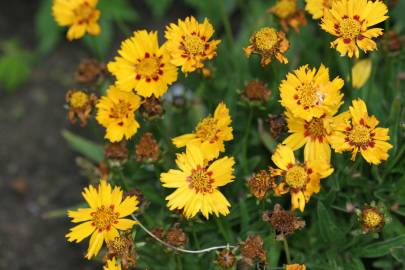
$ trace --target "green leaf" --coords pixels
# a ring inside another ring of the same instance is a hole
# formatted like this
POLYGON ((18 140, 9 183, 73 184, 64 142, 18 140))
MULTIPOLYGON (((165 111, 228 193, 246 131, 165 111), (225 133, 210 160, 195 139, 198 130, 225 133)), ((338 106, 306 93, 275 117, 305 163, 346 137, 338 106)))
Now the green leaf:
POLYGON ((170 7, 173 2, 173 0, 156 0, 154 1, 147 1, 145 2, 152 12, 153 16, 160 18, 164 16, 167 11, 170 7))
POLYGON ((318 201, 317 212, 317 223, 321 238, 326 242, 332 245, 339 245, 339 243, 343 243, 345 241, 345 237, 343 231, 340 230, 334 221, 334 219, 331 213, 324 205, 321 201, 318 201))
MULTIPOLYGON (((138 15, 131 5, 127 0, 113 0, 115 1, 107 0, 101 0, 98 6, 99 10, 100 9, 102 18, 109 20, 123 21, 128 22, 133 22, 137 20, 138 19, 138 15)), ((154 3, 156 1, 149 1, 154 3)))
POLYGON ((100 59, 102 59, 107 55, 109 51, 111 46, 112 36, 112 26, 110 22, 104 17, 103 16, 100 20, 101 33, 97 36, 93 36, 88 34, 83 37, 83 41, 87 48, 89 48, 94 54, 96 56, 100 59))
POLYGON ((63 130, 62 135, 65 139, 72 147, 72 148, 95 162, 99 162, 103 160, 104 155, 104 151, 103 146, 97 144, 89 140, 70 132, 71 131, 63 130))
POLYGON ((35 27, 36 35, 38 39, 38 49, 41 54, 48 53, 51 49, 55 47, 61 36, 62 28, 58 26, 54 19, 52 15, 52 0, 42 0, 40 4, 39 9, 36 14, 35 23, 35 27))
POLYGON ((384 241, 371 244, 362 247, 355 250, 353 250, 353 254, 360 257, 373 258, 384 256, 388 254, 395 249, 399 248, 403 248, 405 245, 405 235, 401 235, 384 241))

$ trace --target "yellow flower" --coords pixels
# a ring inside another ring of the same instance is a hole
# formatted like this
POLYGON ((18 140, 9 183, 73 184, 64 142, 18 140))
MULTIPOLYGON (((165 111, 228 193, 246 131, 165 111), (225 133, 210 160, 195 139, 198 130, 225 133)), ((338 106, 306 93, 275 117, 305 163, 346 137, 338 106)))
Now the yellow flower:
POLYGON ((312 15, 313 19, 319 19, 323 17, 324 13, 324 9, 330 9, 333 0, 306 0, 306 4, 305 9, 312 15))
POLYGON ((68 215, 72 220, 73 223, 82 223, 70 229, 70 231, 66 236, 69 242, 80 242, 91 235, 89 246, 86 258, 90 259, 98 254, 104 242, 112 241, 114 238, 119 236, 118 230, 130 230, 136 222, 133 220, 124 218, 137 210, 138 201, 135 196, 127 197, 123 200, 123 191, 118 187, 113 188, 106 181, 102 180, 98 186, 98 190, 92 186, 85 188, 82 194, 89 206, 88 208, 80 208, 76 211, 68 211, 68 215))
POLYGON ((276 195, 280 196, 290 191, 291 197, 292 210, 299 209, 303 212, 306 204, 309 200, 313 193, 318 193, 320 189, 320 179, 325 178, 332 174, 333 170, 327 162, 323 160, 311 160, 304 163, 299 163, 295 158, 293 151, 287 146, 279 145, 272 156, 272 160, 279 169, 275 169, 271 168, 271 174, 274 176, 280 176, 281 178, 280 182, 274 189, 276 195))
POLYGON ((306 266, 303 264, 289 264, 285 266, 285 270, 306 270, 306 266))
POLYGON ((185 18, 185 21, 179 19, 177 25, 173 23, 166 27, 165 36, 167 39, 166 46, 167 44, 167 49, 170 53, 172 58, 171 62, 176 66, 180 66, 183 73, 191 72, 204 67, 204 61, 213 59, 216 55, 216 51, 218 44, 222 41, 218 40, 210 40, 210 39, 214 33, 214 28, 209 22, 207 18, 205 18, 203 23, 199 24, 197 20, 192 16, 185 18))
POLYGON ((107 265, 103 267, 103 270, 120 270, 122 269, 120 264, 116 262, 116 260, 114 256, 112 259, 107 261, 107 265))
POLYGON ((297 9, 297 0, 277 0, 276 4, 272 7, 267 10, 267 12, 272 13, 278 17, 281 25, 284 31, 287 32, 289 29, 290 25, 296 32, 300 32, 300 25, 306 25, 307 23, 303 9, 297 9))
POLYGON ((359 99, 357 100, 353 100, 352 105, 349 109, 351 120, 341 125, 334 127, 335 130, 330 138, 330 142, 335 151, 339 153, 346 151, 351 151, 352 155, 351 159, 354 161, 359 150, 360 151, 365 160, 370 163, 378 165, 383 161, 389 159, 388 150, 392 148, 391 144, 387 142, 390 138, 388 134, 389 130, 390 129, 377 127, 379 123, 375 116, 369 116, 368 114, 366 105, 363 100, 359 99))
POLYGON ((372 67, 372 60, 370 59, 362 59, 364 60, 360 60, 355 63, 352 69, 352 84, 353 88, 359 88, 363 87, 369 78, 371 73, 372 67))
POLYGON ((383 28, 370 28, 373 26, 384 21, 389 17, 386 15, 388 11, 387 7, 382 1, 354 0, 337 0, 332 3, 332 7, 329 9, 325 9, 325 13, 320 26, 327 32, 337 37, 338 38, 331 43, 331 47, 335 48, 342 56, 347 55, 351 58, 352 56, 359 57, 359 48, 365 52, 372 51, 377 49, 376 43, 371 39, 382 35, 383 31, 383 28))
POLYGON ((281 31, 277 31, 273 28, 269 27, 264 27, 255 33, 250 39, 250 45, 244 49, 245 54, 249 57, 253 53, 259 54, 262 56, 261 61, 261 65, 264 66, 268 65, 271 61, 272 57, 276 57, 278 61, 284 64, 288 64, 288 59, 283 54, 288 50, 289 46, 289 42, 286 38, 285 33, 281 31))
POLYGON ((106 133, 105 138, 109 139, 112 142, 120 142, 124 137, 127 139, 131 138, 136 132, 139 127, 139 123, 136 121, 134 113, 139 107, 141 103, 140 97, 139 97, 131 92, 127 92, 121 91, 117 86, 110 86, 107 92, 107 96, 103 96, 99 101, 96 106, 98 109, 96 119, 100 124, 106 128, 106 133))
POLYGON ((152 95, 159 97, 163 95, 171 84, 177 80, 177 69, 174 65, 170 63, 170 56, 164 45, 159 48, 157 32, 148 32, 143 30, 141 31, 136 31, 132 37, 122 42, 121 48, 118 52, 120 56, 115 57, 115 61, 108 64, 108 70, 116 77, 118 86, 124 91, 128 92, 135 90, 139 96, 148 97, 152 95))
POLYGON ((349 118, 351 114, 345 113, 334 117, 331 115, 325 114, 320 117, 315 117, 308 121, 295 116, 290 112, 286 112, 287 121, 289 130, 292 134, 283 141, 282 143, 290 147, 294 151, 305 145, 304 152, 304 160, 315 160, 320 159, 330 163, 331 156, 331 152, 329 139, 333 130, 333 126, 344 124, 349 118))
POLYGON ((92 35, 97 35, 101 32, 98 22, 100 15, 100 11, 96 9, 96 7, 98 0, 53 0, 52 12, 54 17, 57 23, 61 26, 69 26, 69 29, 67 33, 67 37, 69 40, 78 39, 85 35, 86 31, 87 32, 92 35))
POLYGON ((183 147, 190 143, 199 147, 203 153, 205 159, 210 160, 218 157, 220 152, 225 151, 224 145, 224 141, 229 141, 233 139, 232 128, 230 125, 232 121, 230 116, 229 111, 225 104, 221 102, 217 107, 214 113, 214 116, 209 116, 203 119, 197 126, 194 132, 173 138, 173 142, 178 148, 183 147))
POLYGON ((226 157, 216 160, 209 164, 205 161, 202 151, 199 147, 192 145, 188 145, 185 153, 177 155, 176 163, 180 170, 171 169, 166 173, 161 174, 160 179, 164 187, 171 188, 176 188, 176 190, 166 198, 170 210, 183 209, 184 215, 188 218, 192 218, 200 211, 208 219, 209 215, 214 213, 216 216, 229 214, 230 203, 217 188, 232 182, 234 178, 233 171, 234 160, 233 157, 226 157))
POLYGON ((342 103, 343 94, 340 93, 340 89, 343 87, 344 81, 337 76, 333 81, 329 81, 329 70, 324 66, 322 64, 317 72, 315 68, 311 70, 306 65, 299 68, 292 73, 289 73, 286 80, 283 80, 279 88, 281 99, 281 104, 295 116, 303 119, 309 121, 314 117, 320 117, 325 114, 334 115, 342 103))

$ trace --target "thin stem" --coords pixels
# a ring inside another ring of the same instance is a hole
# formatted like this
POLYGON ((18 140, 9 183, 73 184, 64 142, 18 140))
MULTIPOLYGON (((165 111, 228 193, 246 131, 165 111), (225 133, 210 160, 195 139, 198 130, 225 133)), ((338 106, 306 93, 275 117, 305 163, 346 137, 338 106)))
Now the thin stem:
POLYGON ((192 250, 184 249, 173 246, 170 244, 162 240, 155 235, 146 228, 135 216, 136 215, 131 214, 131 217, 136 221, 138 226, 143 230, 150 236, 163 245, 171 249, 175 250, 179 252, 195 254, 204 253, 209 252, 214 250, 223 249, 236 248, 237 246, 226 244, 228 245, 215 246, 203 249, 197 250, 192 250))
POLYGON ((247 125, 246 127, 244 136, 242 142, 243 143, 242 148, 243 167, 244 173, 246 176, 249 172, 248 171, 248 164, 247 149, 249 134, 251 127, 253 115, 253 110, 251 106, 249 104, 249 112, 247 125))
POLYGON ((224 25, 225 32, 228 43, 228 47, 231 48, 233 47, 234 40, 230 22, 229 17, 225 9, 225 1, 219 1, 221 6, 221 11, 222 21, 224 25))
POLYGON ((290 255, 288 243, 286 237, 284 236, 283 242, 284 246, 284 250, 286 255, 287 263, 290 264, 291 262, 291 257, 290 255))
MULTIPOLYGON (((353 88, 353 83, 352 68, 352 62, 350 58, 347 58, 348 67, 349 75, 349 84, 348 84, 350 92, 353 88)), ((351 93, 352 95, 352 92, 351 93)))

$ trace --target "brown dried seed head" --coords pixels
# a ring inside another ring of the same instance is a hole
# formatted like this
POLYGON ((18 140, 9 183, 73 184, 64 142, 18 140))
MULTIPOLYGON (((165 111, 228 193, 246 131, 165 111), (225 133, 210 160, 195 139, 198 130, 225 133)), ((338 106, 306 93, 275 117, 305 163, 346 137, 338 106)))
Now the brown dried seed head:
POLYGON ((268 212, 263 213, 263 220, 270 223, 275 230, 279 235, 278 239, 284 237, 282 236, 287 236, 292 234, 298 230, 302 229, 305 225, 305 223, 302 219, 295 216, 293 212, 284 210, 279 204, 276 204, 271 214, 268 212))
POLYGON ((223 249, 218 255, 217 261, 219 265, 223 268, 232 268, 236 261, 236 256, 230 251, 226 249, 223 249))
POLYGON ((248 83, 245 87, 244 91, 242 92, 242 96, 251 101, 261 101, 266 102, 268 101, 271 94, 271 89, 267 88, 263 83, 257 80, 252 80, 248 82, 248 83))
POLYGON ((243 260, 248 264, 254 266, 255 262, 266 263, 266 254, 263 248, 263 246, 264 242, 260 236, 261 235, 257 235, 253 236, 251 235, 247 237, 247 238, 241 245, 241 255, 243 256, 243 260))
POLYGON ((180 228, 180 224, 176 224, 170 228, 167 232, 165 236, 165 241, 171 245, 176 247, 183 246, 185 245, 187 241, 187 237, 183 230, 180 228))
POLYGON ((75 73, 75 78, 76 82, 83 84, 91 84, 95 82, 99 77, 101 75, 106 72, 106 66, 95 59, 90 58, 86 58, 81 61, 75 73))
POLYGON ((378 231, 380 230, 384 227, 385 223, 385 219, 384 215, 380 210, 375 207, 367 206, 361 211, 360 218, 360 222, 362 226, 364 234, 365 233, 378 231))
POLYGON ((284 115, 269 115, 268 117, 268 121, 270 128, 270 134, 274 139, 278 139, 286 130, 287 128, 287 124, 285 118, 282 116, 284 115))
POLYGON ((273 181, 273 179, 269 173, 268 171, 262 170, 252 176, 247 182, 248 188, 249 186, 250 191, 254 196, 260 200, 264 198, 269 189, 271 189, 273 181))
POLYGON ((157 98, 153 96, 150 97, 145 99, 141 106, 142 112, 143 117, 146 119, 152 119, 160 116, 163 112, 163 107, 161 103, 160 99, 157 98))
POLYGON ((387 52, 392 52, 390 53, 398 52, 402 49, 404 42, 404 38, 403 36, 399 36, 395 31, 390 31, 386 33, 385 33, 381 41, 383 49, 387 52))
POLYGON ((118 143, 109 143, 105 146, 104 153, 105 159, 107 159, 117 161, 121 161, 121 162, 127 159, 128 158, 128 154, 127 143, 124 141, 122 141, 118 143))
POLYGON ((156 236, 158 238, 162 240, 164 239, 164 230, 161 228, 155 228, 151 230, 152 234, 156 236))
POLYGON ((137 145, 136 143, 135 149, 136 157, 137 161, 142 161, 146 162, 151 161, 156 161, 158 160, 160 151, 158 143, 153 136, 153 134, 149 132, 145 132, 141 137, 138 143, 137 145))

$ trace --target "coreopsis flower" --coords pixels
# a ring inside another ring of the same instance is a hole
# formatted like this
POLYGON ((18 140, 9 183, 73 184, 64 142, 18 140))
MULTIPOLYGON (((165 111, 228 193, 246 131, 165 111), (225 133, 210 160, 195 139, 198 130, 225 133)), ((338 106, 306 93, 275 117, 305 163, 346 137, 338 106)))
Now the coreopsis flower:
POLYGON ((352 71, 352 84, 353 88, 358 88, 356 89, 363 87, 369 78, 371 74, 372 66, 372 60, 368 58, 369 59, 365 59, 357 61, 356 62, 353 67, 351 73, 352 71))
POLYGON ((130 234, 123 235, 116 237, 112 240, 107 242, 107 253, 104 260, 114 260, 115 258, 119 258, 121 262, 123 269, 128 269, 129 267, 133 268, 137 265, 136 258, 136 254, 134 248, 134 243, 130 234))
POLYGON ((331 9, 325 9, 321 24, 322 29, 338 38, 331 43, 331 47, 335 48, 342 56, 347 55, 351 58, 354 56, 358 59, 359 55, 359 48, 365 52, 372 51, 377 49, 376 43, 372 39, 383 34, 383 28, 370 28, 384 21, 389 17, 386 15, 388 11, 387 7, 382 1, 356 0, 337 0, 332 3, 331 9))
POLYGON ((297 7, 297 0, 278 0, 275 5, 267 10, 267 12, 272 13, 279 18, 281 26, 282 26, 283 30, 287 32, 289 30, 289 26, 293 28, 296 32, 300 32, 300 25, 306 25, 307 21, 305 17, 304 10, 297 7))
POLYGON ((295 158, 293 151, 287 146, 279 145, 272 156, 272 160, 279 169, 271 169, 272 176, 280 176, 280 181, 274 188, 275 195, 280 196, 289 192, 291 197, 292 210, 299 209, 303 212, 306 204, 314 193, 318 193, 320 189, 320 179, 326 178, 333 173, 333 170, 327 162, 323 160, 306 161, 303 163, 299 163, 295 158))
POLYGON ((304 1, 306 2, 305 10, 309 12, 315 20, 320 19, 323 17, 325 8, 326 9, 330 9, 333 0, 308 0, 304 1))
POLYGON ((58 25, 63 26, 69 26, 69 29, 67 33, 67 37, 69 40, 78 39, 84 36, 86 32, 92 35, 98 35, 101 31, 98 21, 100 16, 100 11, 96 7, 99 0, 54 0, 52 7, 52 13, 54 18, 58 25))
POLYGON ((198 212, 202 213, 204 217, 208 219, 210 214, 220 215, 228 215, 230 204, 218 188, 232 182, 234 178, 233 171, 234 157, 226 157, 216 160, 209 164, 205 161, 201 148, 189 143, 185 153, 177 155, 176 163, 180 170, 171 169, 167 172, 160 175, 160 180, 164 187, 177 189, 173 193, 166 197, 167 203, 170 210, 181 209, 187 218, 193 218, 198 212))
POLYGON ((206 17, 201 25, 192 15, 182 20, 179 19, 177 24, 172 23, 166 27, 165 36, 167 40, 166 45, 171 57, 171 63, 177 66, 181 66, 182 73, 188 73, 204 67, 204 61, 213 59, 216 55, 217 46, 222 41, 218 40, 210 40, 214 33, 214 29, 206 17))
POLYGON ((91 84, 95 82, 106 70, 105 64, 101 63, 97 60, 92 58, 84 58, 80 63, 76 70, 75 74, 75 78, 76 82, 83 84, 91 84))
POLYGON ((250 177, 248 181, 247 182, 247 186, 249 187, 250 191, 257 199, 262 200, 270 189, 271 189, 273 183, 273 179, 269 172, 265 170, 262 170, 250 177))
POLYGON ((384 214, 376 207, 368 206, 364 208, 363 208, 359 216, 359 220, 362 226, 363 233, 375 232, 380 230, 384 227, 385 223, 385 218, 384 214))
POLYGON ((276 204, 271 214, 269 211, 264 212, 262 216, 263 220, 271 224, 277 234, 276 237, 277 240, 284 240, 286 236, 288 236, 305 227, 305 221, 300 218, 295 216, 294 212, 284 210, 280 204, 276 204))
POLYGON ((106 264, 103 268, 103 270, 121 270, 122 268, 121 269, 121 264, 117 262, 115 258, 110 259, 112 260, 108 260, 106 264))
POLYGON ((135 118, 135 112, 139 107, 141 103, 140 97, 130 92, 121 91, 117 86, 111 85, 107 91, 107 95, 102 97, 99 101, 96 106, 98 110, 96 118, 99 124, 106 128, 106 133, 105 138, 109 139, 112 142, 120 142, 123 138, 130 139, 135 134, 140 125, 135 118))
POLYGON ((246 240, 242 243, 241 244, 241 253, 243 260, 244 261, 249 265, 253 265, 257 262, 264 264, 266 263, 267 259, 265 251, 263 247, 264 243, 264 242, 260 235, 249 235, 246 240))
POLYGON ((315 68, 309 69, 308 64, 300 67, 291 73, 288 74, 285 80, 284 79, 279 87, 282 107, 283 106, 295 116, 309 121, 314 117, 320 117, 325 114, 329 114, 333 115, 342 102, 343 95, 340 91, 344 84, 344 82, 341 78, 337 77, 331 81, 329 78, 329 69, 322 64, 318 70, 315 68))
POLYGON ((218 265, 225 269, 231 268, 235 265, 236 261, 236 256, 230 250, 226 249, 224 249, 217 255, 217 259, 218 265))
POLYGON ((138 200, 134 197, 126 197, 123 201, 123 195, 122 190, 118 187, 113 188, 105 180, 101 180, 98 189, 90 185, 82 194, 86 201, 89 207, 85 208, 80 208, 75 211, 68 211, 68 215, 72 220, 73 223, 82 223, 72 228, 66 236, 69 242, 80 242, 85 238, 91 235, 89 246, 86 258, 90 259, 97 255, 102 246, 104 241, 106 242, 114 240, 119 234, 118 230, 130 230, 136 222, 134 220, 125 218, 137 210, 138 200))
POLYGON ((232 128, 230 125, 232 121, 229 114, 229 110, 224 103, 221 102, 217 107, 214 113, 214 116, 209 116, 203 119, 197 126, 194 132, 173 138, 173 142, 178 148, 186 146, 188 144, 196 145, 203 153, 205 159, 210 160, 217 158, 220 152, 225 151, 224 141, 229 141, 233 139, 232 128))
POLYGON ((273 57, 275 57, 280 63, 287 64, 289 60, 283 54, 288 50, 289 46, 289 42, 286 37, 285 33, 281 31, 276 31, 276 29, 269 27, 264 27, 251 36, 250 41, 250 45, 244 49, 245 54, 249 57, 253 54, 257 54, 261 55, 261 64, 263 67, 271 63, 273 57))
POLYGON ((285 270, 306 270, 306 266, 303 264, 289 264, 285 265, 285 270))
POLYGON ((151 161, 153 162, 158 160, 160 151, 159 145, 157 141, 155 139, 152 133, 148 132, 147 132, 143 134, 142 135, 139 141, 136 145, 135 148, 136 160, 139 161, 151 161))
POLYGON ((263 82, 256 80, 250 80, 245 87, 243 92, 241 93, 242 97, 252 102, 266 102, 268 101, 271 94, 271 89, 268 88, 263 82))
POLYGON ((121 48, 118 52, 120 56, 115 57, 115 61, 108 63, 107 68, 117 78, 117 85, 124 91, 131 92, 133 89, 139 95, 143 97, 149 97, 153 95, 156 97, 162 96, 167 90, 169 86, 177 80, 177 69, 174 65, 170 63, 170 55, 165 46, 159 46, 157 32, 148 32, 144 30, 134 32, 131 38, 127 39, 121 43, 121 48))
POLYGON ((375 116, 369 116, 365 102, 362 99, 352 100, 352 105, 349 109, 351 119, 344 124, 343 125, 335 126, 333 134, 329 138, 331 145, 337 153, 341 153, 345 151, 351 151, 352 155, 351 159, 354 161, 359 151, 365 160, 370 163, 377 165, 383 161, 389 159, 388 150, 394 146, 387 142, 390 138, 388 134, 389 130, 388 128, 377 127, 379 123, 375 116))
POLYGON ((304 160, 313 160, 322 159, 329 163, 331 158, 330 137, 332 134, 334 126, 340 126, 345 124, 350 117, 350 113, 343 113, 336 116, 328 114, 324 114, 320 117, 314 117, 309 121, 294 116, 291 112, 287 111, 285 114, 287 119, 289 133, 291 133, 282 143, 290 147, 294 151, 305 145, 304 150, 304 160))
POLYGON ((82 127, 87 125, 88 118, 89 119, 94 106, 98 98, 93 94, 89 94, 83 91, 77 90, 69 90, 67 93, 65 98, 68 106, 68 118, 71 124, 75 124, 78 118, 82 127))

